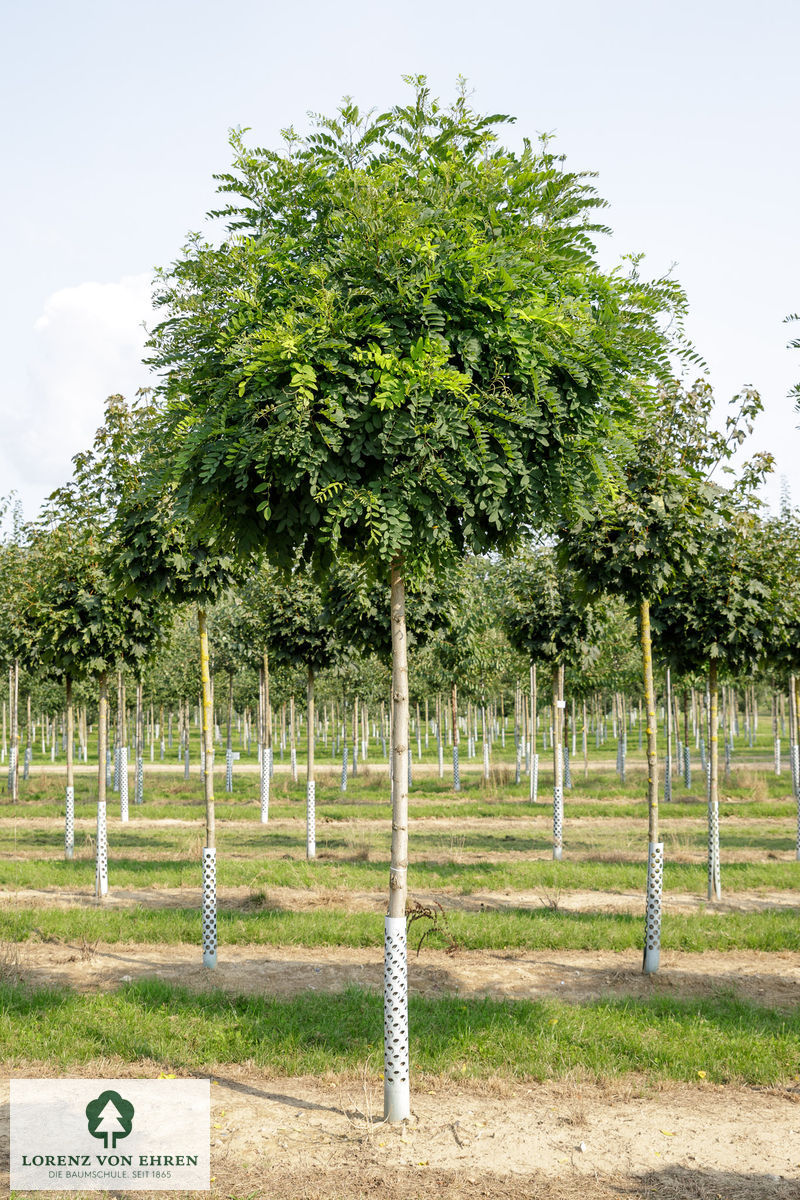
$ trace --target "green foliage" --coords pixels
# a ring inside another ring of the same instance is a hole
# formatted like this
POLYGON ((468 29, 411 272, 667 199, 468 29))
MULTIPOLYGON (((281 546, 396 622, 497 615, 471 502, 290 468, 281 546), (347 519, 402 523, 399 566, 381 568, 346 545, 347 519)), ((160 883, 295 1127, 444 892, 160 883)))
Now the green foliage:
POLYGON ((653 622, 664 657, 682 674, 702 670, 710 659, 717 659, 734 674, 752 671, 771 650, 780 627, 779 604, 786 581, 781 579, 771 541, 764 537, 761 524, 755 515, 744 512, 730 516, 730 520, 707 529, 703 545, 703 556, 696 570, 689 576, 682 576, 654 607, 653 622))
POLYGON ((505 565, 502 620, 509 639, 515 648, 526 655, 530 662, 566 665, 573 668, 583 669, 596 655, 595 640, 597 621, 594 609, 580 594, 575 572, 558 564, 553 550, 528 546, 505 565))
POLYGON ((700 569, 712 527, 729 519, 769 466, 766 456, 756 456, 737 483, 726 492, 710 481, 714 470, 727 462, 752 429, 752 423, 762 406, 758 395, 749 389, 733 400, 735 410, 727 420, 724 434, 711 427, 713 395, 709 386, 702 380, 686 391, 676 383, 663 393, 656 416, 641 412, 634 454, 625 464, 623 486, 610 502, 574 523, 561 525, 562 555, 577 568, 589 589, 622 596, 630 603, 659 598, 674 581, 692 577, 700 569))
POLYGON ((638 271, 603 273, 595 259, 596 210, 603 205, 585 173, 570 172, 546 144, 514 153, 498 144, 496 128, 506 119, 471 112, 463 93, 445 110, 417 78, 412 103, 366 118, 349 102, 335 118, 316 117, 309 135, 288 134, 283 152, 245 147, 241 134, 233 134, 234 168, 217 179, 229 203, 215 215, 227 222, 227 232, 217 245, 192 237, 177 262, 160 274, 155 298, 165 317, 153 334, 151 362, 163 375, 161 440, 170 477, 207 536, 291 561, 298 546, 324 563, 342 549, 383 567, 402 554, 412 574, 468 549, 479 552, 514 538, 522 520, 543 522, 569 502, 581 509, 613 470, 623 423, 669 370, 666 320, 679 330, 685 301, 675 281, 641 282, 638 271))

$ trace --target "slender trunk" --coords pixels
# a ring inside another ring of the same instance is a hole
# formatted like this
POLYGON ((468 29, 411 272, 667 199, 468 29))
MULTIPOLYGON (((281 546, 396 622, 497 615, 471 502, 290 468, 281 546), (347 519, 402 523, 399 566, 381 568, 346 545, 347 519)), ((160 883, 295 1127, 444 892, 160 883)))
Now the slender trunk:
POLYGON ((658 779, 657 756, 657 732, 652 655, 652 647, 649 600, 643 599, 640 606, 641 626, 641 642, 643 662, 643 673, 647 722, 646 732, 647 740, 648 789, 648 839, 650 843, 658 843, 658 779))
POLYGON ((99 900, 108 893, 106 813, 106 764, 108 713, 108 691, 107 676, 104 671, 99 678, 98 725, 98 791, 96 857, 96 895, 99 900))
POLYGON ((201 733, 204 750, 204 789, 206 809, 206 843, 202 853, 202 946, 204 967, 215 968, 217 963, 217 915, 215 825, 213 774, 214 738, 207 618, 205 609, 198 607, 197 613, 200 650, 202 690, 202 712, 201 733))
POLYGON ((309 664, 307 674, 307 858, 312 859, 316 856, 315 841, 315 782, 314 769, 315 747, 315 718, 314 673, 313 669, 309 664))
POLYGON ((708 899, 721 900, 719 840, 718 785, 718 731, 717 727, 718 707, 718 665, 716 659, 710 659, 708 677, 709 695, 709 774, 708 797, 709 841, 708 881, 708 899))
POLYGON ((198 608, 197 612, 200 649, 202 692, 202 735, 205 759, 204 770, 204 791, 206 810, 206 849, 215 849, 215 808, 213 778, 213 764, 214 750, 213 739, 211 689, 207 617, 204 609, 198 608))
POLYGON ((387 1121, 397 1124, 410 1116, 406 929, 408 846, 408 751, 409 711, 405 593, 402 559, 395 559, 391 568, 392 696, 392 824, 389 905, 385 924, 384 963, 384 1116, 387 1121))
MULTIPOLYGON (((67 730, 66 787, 65 822, 65 859, 72 859, 74 852, 74 774, 72 734, 73 730, 73 719, 72 678, 67 674, 65 681, 66 714, 67 730)), ((103 772, 105 772, 105 763, 103 763, 103 772)))
POLYGON ((562 859, 563 836, 563 759, 561 745, 561 714, 563 701, 561 697, 561 667, 554 663, 552 670, 552 709, 553 731, 553 767, 554 773, 553 796, 553 858, 558 861, 562 859))
POLYGON ((663 871, 663 844, 659 842, 658 802, 657 735, 656 708, 652 658, 652 646, 649 599, 642 599, 640 607, 641 642, 643 666, 644 693, 647 719, 646 727, 648 778, 648 859, 646 895, 646 919, 643 961, 643 972, 649 974, 658 970, 660 957, 661 908, 663 871))

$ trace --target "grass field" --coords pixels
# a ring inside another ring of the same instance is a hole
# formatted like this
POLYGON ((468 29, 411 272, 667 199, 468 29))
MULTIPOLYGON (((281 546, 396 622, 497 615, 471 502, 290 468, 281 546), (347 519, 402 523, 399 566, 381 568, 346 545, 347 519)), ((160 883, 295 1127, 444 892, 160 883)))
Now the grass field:
MULTIPOLYGON (((416 771, 410 797, 409 896, 441 910, 435 929, 423 918, 411 926, 413 946, 427 930, 413 971, 428 971, 436 986, 412 988, 410 1014, 414 1076, 435 1092, 451 1079, 476 1088, 507 1079, 509 1086, 607 1086, 631 1078, 652 1087, 796 1089, 800 1074, 800 1009, 791 997, 792 980, 800 981, 800 865, 796 858, 797 809, 788 772, 775 776, 768 741, 737 754, 720 804, 723 902, 706 903, 706 806, 697 765, 692 788, 674 780, 672 803, 660 805, 665 856, 662 970, 648 991, 641 976, 647 825, 643 766, 632 746, 624 785, 615 774, 608 747, 590 751, 588 777, 573 763, 573 787, 565 793, 564 861, 552 861, 551 775, 542 756, 538 803, 530 804, 527 777, 515 785, 511 738, 484 781, 478 762, 462 762, 462 790, 438 777, 434 745, 416 771), (559 988, 566 965, 574 976, 595 972, 598 982, 591 995, 559 988), (511 977, 532 964, 554 978, 529 992, 511 977), (484 983, 469 991, 471 963, 484 983)), ((145 765, 145 803, 121 824, 115 794, 109 794, 109 899, 94 901, 95 778, 90 767, 76 775, 76 858, 63 858, 63 776, 55 764, 35 760, 16 805, 0 804, 0 1048, 10 1073, 175 1073, 316 1079, 320 1088, 361 1075, 369 1087, 380 1084, 382 1001, 373 983, 352 984, 357 963, 380 968, 391 821, 385 765, 372 759, 341 789, 339 764, 323 756, 317 784, 317 859, 305 858, 305 787, 277 763, 268 825, 259 823, 258 778, 246 756, 236 766, 233 795, 225 795, 222 769, 216 774, 220 987, 200 976, 199 862, 204 826, 202 782, 195 761, 188 782, 176 763, 145 765), (258 973, 271 960, 286 972, 280 991, 259 990, 258 973), (246 989, 225 973, 226 947, 253 975, 246 989), (172 953, 176 963, 198 961, 182 983, 164 968, 172 953), (112 966, 133 955, 148 964, 142 977, 112 966), (72 972, 68 981, 41 969, 50 959, 72 972), (292 954, 306 966, 290 976, 292 954)))

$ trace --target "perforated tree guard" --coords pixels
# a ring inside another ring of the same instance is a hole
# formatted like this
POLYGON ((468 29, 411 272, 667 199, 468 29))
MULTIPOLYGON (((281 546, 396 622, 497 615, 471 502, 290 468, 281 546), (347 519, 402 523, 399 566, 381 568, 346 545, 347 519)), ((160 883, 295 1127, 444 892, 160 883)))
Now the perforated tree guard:
POLYGON ((112 777, 113 773, 112 769, 111 750, 107 748, 106 755, 106 785, 107 789, 111 789, 112 785, 112 777))
POLYGON ((563 838, 563 788, 555 785, 553 797, 553 858, 558 861, 562 860, 563 838))
POLYGON ((643 968, 644 973, 654 973, 658 970, 660 958, 660 938, 663 882, 663 843, 649 843, 648 854, 646 904, 645 938, 643 968))
POLYGON ((721 882, 719 836, 719 816, 718 801, 713 801, 708 804, 708 900, 721 900, 721 882))
POLYGON ((409 746, 407 754, 408 767, 407 768, 407 781, 409 789, 413 784, 413 765, 412 750, 410 746, 409 746))
POLYGON ((775 738, 774 747, 774 772, 777 777, 781 774, 781 739, 779 738, 775 738))
POLYGON ((184 779, 189 781, 190 775, 190 754, 189 749, 187 744, 184 754, 184 779))
POLYGON ((515 758, 515 784, 519 785, 521 781, 521 748, 517 743, 515 758))
POLYGON ((453 766, 453 785, 454 791, 460 791, 460 776, 459 753, 459 749, 458 745, 454 743, 452 748, 453 766))
POLYGON ((444 760, 443 745, 441 737, 437 732, 437 749, 438 771, 439 777, 440 779, 444 777, 444 760))
POLYGON ((307 859, 313 859, 316 855, 315 830, 315 781, 307 781, 307 819, 306 823, 307 845, 307 859))
POLYGON ((13 783, 16 771, 17 748, 14 744, 10 748, 9 756, 8 787, 9 791, 13 793, 14 787, 14 783, 13 783))
POLYGON ((342 756, 341 789, 342 792, 346 792, 347 788, 348 766, 348 753, 347 744, 345 743, 343 747, 342 756))
POLYGON ((260 753, 261 758, 260 769, 260 819, 262 824, 267 824, 269 817, 270 785, 269 760, 267 750, 262 747, 260 753))
POLYGON ((143 778, 143 759, 140 755, 136 761, 135 791, 134 800, 135 804, 139 805, 143 804, 144 795, 143 778))
POLYGON ((128 822, 129 791, 128 782, 128 770, 127 747, 120 747, 119 752, 119 767, 120 771, 119 778, 120 810, 121 821, 128 822))
POLYGON ((687 745, 683 745, 683 767, 684 785, 687 789, 691 787, 691 760, 690 747, 687 745))
POLYGON ((227 793, 233 792, 233 751, 229 747, 226 751, 226 776, 225 789, 227 793))
POLYGON ((489 748, 488 742, 483 742, 483 771, 484 779, 488 780, 490 776, 490 771, 489 748))
POLYGON ((293 782, 297 782, 298 775, 297 774, 297 754, 295 746, 290 748, 290 765, 291 775, 293 782))
POLYGON ((537 752, 533 757, 530 781, 530 796, 531 802, 536 803, 538 799, 539 756, 537 752))
POLYGON ((32 752, 30 747, 26 747, 24 756, 23 769, 23 780, 27 781, 29 777, 32 752))
POLYGON ((217 964, 217 908, 216 885, 216 849, 204 848, 202 854, 202 934, 203 966, 213 969, 217 964))
POLYGON ((564 786, 568 788, 572 788, 572 782, 570 756, 570 752, 569 747, 565 744, 563 748, 564 780, 564 786))
POLYGON ((96 895, 98 899, 108 895, 108 855, 107 834, 106 801, 98 801, 97 808, 96 855, 96 895))
POLYGON ((68 786, 66 790, 65 819, 65 858, 69 860, 73 858, 74 850, 74 787, 68 786))
POLYGON ((393 1123, 401 1122, 410 1116, 408 999, 407 990, 407 949, 405 917, 387 917, 385 919, 384 962, 384 1116, 386 1121, 393 1123))

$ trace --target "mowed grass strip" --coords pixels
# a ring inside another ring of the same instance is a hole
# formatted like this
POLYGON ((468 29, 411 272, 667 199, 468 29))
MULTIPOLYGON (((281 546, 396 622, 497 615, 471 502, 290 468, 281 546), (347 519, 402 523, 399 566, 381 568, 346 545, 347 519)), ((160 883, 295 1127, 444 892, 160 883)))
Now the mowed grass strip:
MULTIPOLYGON (((800 1072, 800 1015, 753 1007, 724 995, 691 1003, 661 998, 569 1005, 554 1001, 500 1001, 410 997, 411 1058, 414 1070, 460 1077, 510 1077, 540 1080, 573 1074, 599 1079, 637 1072, 655 1079, 689 1080, 725 1083, 780 1084, 800 1072)), ((234 998, 217 992, 200 994, 148 980, 109 994, 78 995, 65 989, 30 990, 20 986, 0 985, 0 1051, 7 1066, 43 1060, 50 1069, 62 1071, 98 1059, 153 1063, 170 1072, 216 1072, 233 1063, 289 1075, 358 1070, 368 1063, 377 1075, 381 1056, 382 998, 355 988, 339 994, 304 993, 288 1001, 257 997, 234 998)))
MULTIPOLYGON (((512 908, 502 911, 446 912, 446 926, 452 938, 465 950, 625 950, 642 947, 644 916, 631 914, 570 912, 565 910, 512 908)), ((53 939, 60 942, 93 941, 115 944, 152 943, 200 944, 200 918, 199 907, 159 909, 37 908, 4 908, 0 913, 0 938, 8 942, 53 939)), ((221 957, 226 945, 382 947, 384 911, 354 913, 328 906, 321 909, 296 912, 266 907, 249 912, 222 908, 217 916, 221 957)), ((714 950, 800 951, 800 908, 742 913, 665 913, 662 922, 662 947, 691 952, 714 950)), ((449 943, 440 933, 432 933, 426 944, 445 948, 449 943)), ((427 925, 421 921, 414 924, 410 937, 412 947, 427 925)))
MULTIPOLYGON (((644 892, 646 877, 646 844, 642 841, 638 856, 631 847, 620 851, 629 861, 569 860, 569 833, 566 829, 565 861, 553 863, 550 840, 532 832, 528 852, 499 862, 457 861, 458 853, 430 847, 417 849, 411 830, 409 875, 411 890, 468 896, 477 893, 567 889, 603 892, 644 892)), ((305 840, 282 831, 260 852, 255 838, 248 846, 227 847, 225 831, 218 825, 217 878, 218 887, 244 887, 259 891, 282 887, 344 891, 385 891, 388 878, 388 850, 379 846, 355 845, 351 853, 334 846, 327 858, 323 831, 318 826, 318 859, 309 863, 305 857, 305 840)), ((138 847, 130 831, 109 832, 109 878, 111 888, 194 888, 200 881, 200 844, 171 849, 159 847, 156 832, 142 836, 138 847)), ((44 847, 40 844, 28 847, 36 857, 0 857, 0 887, 11 889, 94 888, 95 868, 92 849, 78 846, 79 857, 67 862, 54 847, 51 857, 42 857, 44 847)), ((724 831, 722 837, 722 881, 726 894, 762 889, 791 890, 800 887, 800 863, 795 861, 727 862, 724 831)), ((671 863, 666 851, 664 890, 705 896, 707 886, 706 863, 671 863)))

